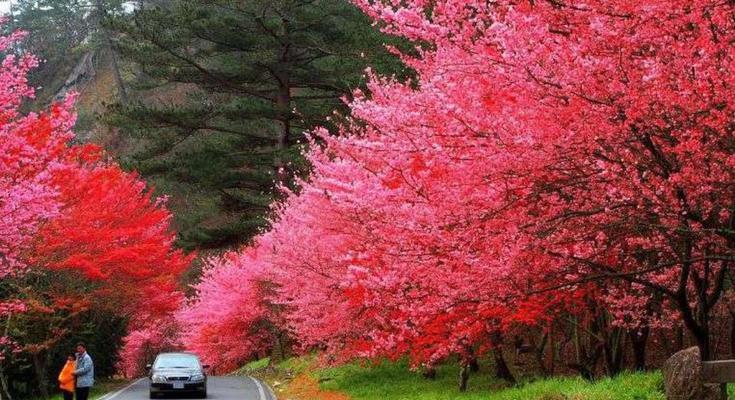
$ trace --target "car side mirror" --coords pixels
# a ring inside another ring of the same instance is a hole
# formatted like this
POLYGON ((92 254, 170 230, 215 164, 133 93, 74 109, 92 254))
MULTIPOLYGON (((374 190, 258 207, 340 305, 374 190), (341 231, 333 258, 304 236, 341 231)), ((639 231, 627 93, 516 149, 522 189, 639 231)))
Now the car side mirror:
POLYGON ((151 370, 152 368, 152 364, 146 364, 145 368, 147 369, 145 370, 151 370))
POLYGON ((204 364, 202 367, 205 369, 209 369, 210 367, 210 365, 208 364, 204 364))

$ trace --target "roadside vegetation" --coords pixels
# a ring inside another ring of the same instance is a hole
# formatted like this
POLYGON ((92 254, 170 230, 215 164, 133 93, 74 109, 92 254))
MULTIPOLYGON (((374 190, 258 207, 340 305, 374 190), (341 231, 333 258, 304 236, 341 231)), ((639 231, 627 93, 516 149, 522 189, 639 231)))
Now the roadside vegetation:
POLYGON ((445 364, 437 367, 435 379, 427 379, 417 372, 410 371, 406 362, 352 363, 336 367, 321 367, 314 357, 291 358, 281 363, 271 364, 269 358, 250 363, 236 373, 257 376, 272 385, 280 400, 376 400, 381 399, 404 400, 446 400, 451 399, 474 400, 540 400, 653 400, 664 399, 662 377, 659 371, 641 372, 626 372, 615 377, 607 377, 591 382, 577 376, 529 379, 512 387, 494 377, 490 363, 481 362, 479 371, 471 377, 471 384, 466 392, 458 392, 456 384, 459 373, 459 366, 455 364, 445 364), (488 388, 493 389, 489 394, 488 388))

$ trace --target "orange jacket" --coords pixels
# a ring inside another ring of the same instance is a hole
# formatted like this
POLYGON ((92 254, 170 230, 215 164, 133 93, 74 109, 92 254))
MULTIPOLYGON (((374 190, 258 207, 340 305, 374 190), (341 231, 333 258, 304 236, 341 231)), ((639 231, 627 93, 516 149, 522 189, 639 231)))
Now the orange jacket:
POLYGON ((75 370, 76 364, 74 361, 67 361, 60 373, 58 379, 60 384, 60 388, 68 392, 75 392, 75 378, 73 374, 75 370))

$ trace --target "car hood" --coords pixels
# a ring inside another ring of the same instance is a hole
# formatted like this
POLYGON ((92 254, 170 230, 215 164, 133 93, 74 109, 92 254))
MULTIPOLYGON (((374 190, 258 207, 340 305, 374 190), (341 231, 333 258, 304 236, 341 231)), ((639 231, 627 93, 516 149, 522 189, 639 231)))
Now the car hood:
POLYGON ((199 369, 168 368, 158 368, 152 370, 152 374, 167 376, 189 376, 195 374, 203 374, 203 371, 199 369))

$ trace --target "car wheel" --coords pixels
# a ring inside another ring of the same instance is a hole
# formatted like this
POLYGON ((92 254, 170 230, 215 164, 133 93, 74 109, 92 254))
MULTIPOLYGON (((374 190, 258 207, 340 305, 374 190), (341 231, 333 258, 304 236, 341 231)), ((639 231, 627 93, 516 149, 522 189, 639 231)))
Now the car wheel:
POLYGON ((149 398, 152 399, 156 399, 158 397, 157 394, 158 393, 150 392, 149 393, 149 398))
POLYGON ((199 398, 206 399, 207 397, 207 391, 206 389, 202 391, 199 394, 199 398))

